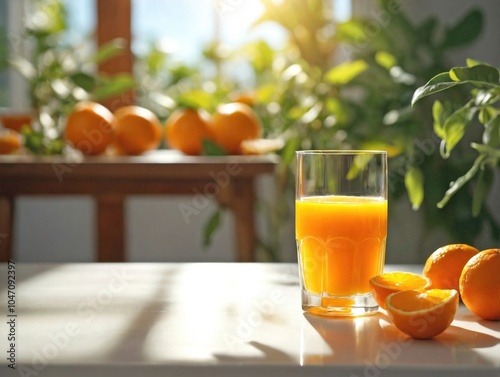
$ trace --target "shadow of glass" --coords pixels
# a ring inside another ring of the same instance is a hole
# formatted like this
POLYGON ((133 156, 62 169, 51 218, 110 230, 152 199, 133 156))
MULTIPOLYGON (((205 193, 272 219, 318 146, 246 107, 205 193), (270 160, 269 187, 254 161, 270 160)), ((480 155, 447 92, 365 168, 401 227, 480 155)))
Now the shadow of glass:
POLYGON ((343 318, 326 318, 305 313, 304 316, 310 326, 303 326, 302 330, 301 349, 301 365, 344 364, 352 364, 375 359, 379 351, 379 344, 380 340, 383 335, 380 323, 380 318, 379 314, 370 316, 351 318, 347 317, 343 318), (318 335, 320 336, 319 342, 318 335))

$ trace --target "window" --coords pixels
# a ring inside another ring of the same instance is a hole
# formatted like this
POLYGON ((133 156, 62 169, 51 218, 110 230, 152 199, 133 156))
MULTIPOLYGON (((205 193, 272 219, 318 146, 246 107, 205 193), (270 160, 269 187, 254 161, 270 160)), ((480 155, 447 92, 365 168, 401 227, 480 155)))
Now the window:
MULTIPOLYGON (((264 1, 281 1, 279 0, 131 0, 132 8, 132 52, 139 57, 146 52, 151 43, 158 42, 175 58, 188 64, 201 60, 203 48, 211 41, 215 39, 233 49, 254 40, 262 39, 275 49, 285 45, 287 38, 286 32, 273 23, 265 23, 256 27, 252 27, 264 10, 264 1)), ((67 41, 76 44, 91 40, 95 33, 97 22, 97 3, 104 0, 65 0, 67 8, 67 41)), ((19 77, 0 67, 0 107, 12 105, 12 101, 19 105, 28 105, 26 86, 21 83, 19 77), (12 88, 7 97, 8 87, 12 88)), ((0 0, 0 29, 6 33, 22 34, 23 24, 23 12, 30 0, 0 0)), ((337 20, 347 20, 351 13, 351 0, 330 0, 337 20)), ((4 54, 5 48, 6 37, 0 41, 0 53, 4 54)), ((236 74, 245 75, 245 69, 235 69, 236 74)))
POLYGON ((0 0, 0 107, 8 107, 8 74, 6 65, 6 61, 8 54, 7 22, 7 0, 0 0))

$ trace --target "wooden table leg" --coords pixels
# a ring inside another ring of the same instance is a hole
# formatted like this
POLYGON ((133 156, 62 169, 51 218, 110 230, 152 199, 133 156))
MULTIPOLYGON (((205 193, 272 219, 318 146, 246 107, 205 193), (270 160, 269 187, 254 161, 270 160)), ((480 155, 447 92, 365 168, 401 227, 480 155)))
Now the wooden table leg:
POLYGON ((12 257, 13 233, 14 202, 14 198, 10 197, 0 197, 0 262, 6 262, 12 257))
POLYGON ((113 194, 96 195, 97 203, 97 260, 100 262, 126 262, 124 239, 125 235, 124 230, 124 196, 113 194))
POLYGON ((254 262, 256 259, 255 253, 256 245, 255 219, 254 214, 255 196, 254 179, 239 179, 233 183, 233 189, 232 198, 229 204, 234 214, 235 219, 237 252, 239 262, 254 262))

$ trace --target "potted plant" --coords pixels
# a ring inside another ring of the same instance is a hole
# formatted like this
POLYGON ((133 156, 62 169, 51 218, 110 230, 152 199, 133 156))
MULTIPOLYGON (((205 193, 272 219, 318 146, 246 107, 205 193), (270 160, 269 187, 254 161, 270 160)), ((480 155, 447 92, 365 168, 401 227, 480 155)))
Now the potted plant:
POLYGON ((436 205, 442 209, 461 190, 466 190, 472 192, 471 213, 474 219, 483 214, 489 221, 493 237, 500 239, 500 228, 491 211, 484 203, 490 192, 495 173, 500 165, 500 111, 498 107, 500 100, 500 76, 498 68, 486 63, 468 59, 465 67, 456 67, 435 76, 424 85, 415 91, 412 101, 412 105, 431 95, 442 92, 451 92, 442 101, 438 99, 434 101, 432 109, 434 133, 440 138, 440 153, 443 159, 449 159, 453 153, 463 153, 474 156, 474 160, 463 175, 455 178, 450 184, 443 197, 436 205), (464 98, 455 91, 460 87, 467 87, 468 95, 464 98), (473 138, 468 147, 463 145, 474 130, 479 137, 473 138))

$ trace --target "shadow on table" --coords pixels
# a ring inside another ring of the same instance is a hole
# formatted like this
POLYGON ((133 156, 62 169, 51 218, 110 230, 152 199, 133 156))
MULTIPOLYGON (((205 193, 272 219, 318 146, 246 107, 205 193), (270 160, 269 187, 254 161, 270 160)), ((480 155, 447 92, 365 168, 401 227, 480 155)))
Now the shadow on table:
POLYGON ((144 354, 146 340, 152 329, 163 314, 168 308, 168 303, 165 298, 166 289, 170 285, 166 282, 172 278, 173 272, 169 272, 169 275, 166 274, 158 283, 157 289, 149 302, 144 305, 136 315, 131 318, 126 329, 124 330, 123 335, 118 338, 111 350, 107 355, 103 355, 104 359, 111 362, 135 362, 144 361, 146 358, 144 354))
POLYGON ((383 336, 379 315, 359 317, 354 318, 348 317, 344 317, 330 318, 304 313, 304 317, 307 322, 302 326, 301 349, 301 365, 343 364, 354 364, 364 360, 374 360, 380 349, 380 340, 383 336))
POLYGON ((257 341, 251 341, 247 344, 253 347, 257 350, 261 352, 262 356, 237 356, 225 354, 214 354, 214 356, 219 362, 226 363, 234 364, 245 363, 257 363, 261 364, 272 363, 288 364, 294 361, 295 359, 286 353, 274 347, 269 346, 257 341))
POLYGON ((393 365, 432 365, 455 366, 467 365, 482 366, 493 366, 493 362, 481 356, 475 349, 491 347, 499 344, 500 339, 484 333, 469 330, 456 326, 451 326, 443 333, 432 339, 420 340, 414 339, 404 334, 393 325, 385 313, 380 312, 375 315, 366 317, 335 319, 319 317, 305 313, 304 316, 311 326, 303 329, 301 351, 302 364, 308 365, 315 364, 362 364, 376 367, 381 365, 385 367, 393 365), (321 338, 324 342, 321 347, 321 338))
MULTIPOLYGON (((30 264, 17 264, 17 263, 12 266, 14 266, 16 285, 18 288, 20 283, 27 281, 33 278, 47 273, 59 267, 57 264, 46 263, 30 264), (30 268, 23 268, 28 266, 30 268)), ((0 282, 0 289, 5 289, 4 285, 7 283, 7 279, 2 279, 0 282)), ((8 267, 7 262, 0 267, 0 271, 7 271, 8 267)), ((7 276, 7 274, 2 272, 2 276, 7 276)))

